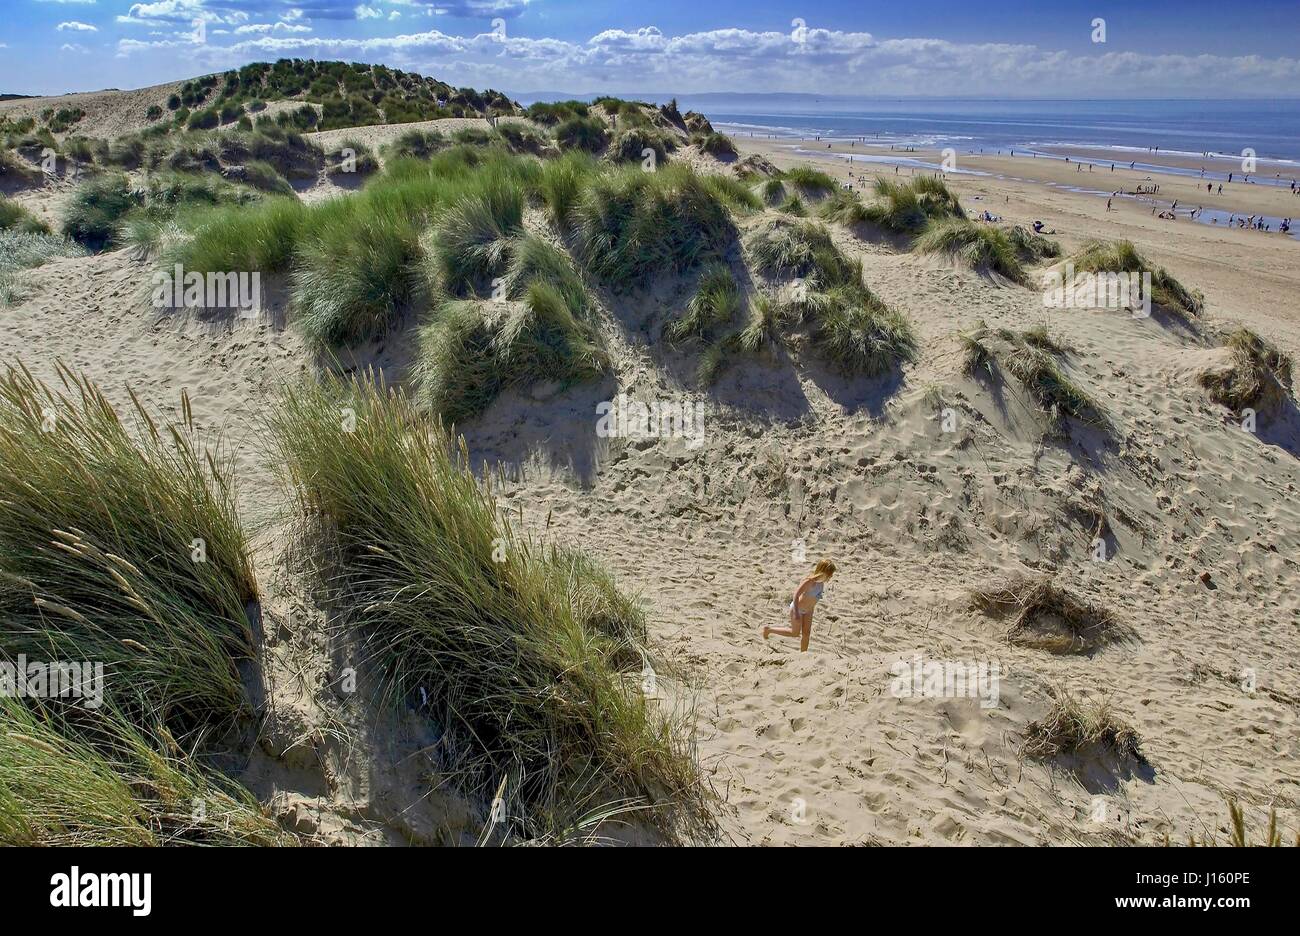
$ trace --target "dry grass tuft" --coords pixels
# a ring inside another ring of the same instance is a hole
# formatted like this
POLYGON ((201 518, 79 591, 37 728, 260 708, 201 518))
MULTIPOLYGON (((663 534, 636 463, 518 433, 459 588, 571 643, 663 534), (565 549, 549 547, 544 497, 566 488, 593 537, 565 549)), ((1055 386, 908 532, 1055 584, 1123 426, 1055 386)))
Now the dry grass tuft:
POLYGON ((1043 577, 1014 576, 1001 585, 972 593, 972 605, 988 615, 1013 618, 1008 633, 1008 640, 1016 645, 1040 649, 1056 654, 1085 654, 1109 644, 1135 639, 1135 634, 1128 626, 1121 623, 1111 611, 1097 604, 1085 601, 1043 577))

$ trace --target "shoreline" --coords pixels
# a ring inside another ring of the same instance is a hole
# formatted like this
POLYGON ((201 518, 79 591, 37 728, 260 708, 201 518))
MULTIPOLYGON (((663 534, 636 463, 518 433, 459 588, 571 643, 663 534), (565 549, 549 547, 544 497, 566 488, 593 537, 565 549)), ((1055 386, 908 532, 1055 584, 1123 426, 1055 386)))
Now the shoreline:
MULTIPOLYGON (((1089 172, 1088 163, 1066 162, 1065 157, 977 153, 947 153, 953 169, 945 174, 950 182, 974 179, 1006 185, 1021 183, 1038 184, 1096 199, 1114 198, 1117 204, 1139 205, 1149 214, 1172 208, 1183 222, 1191 211, 1199 209, 1194 225, 1225 229, 1232 218, 1234 230, 1263 237, 1273 233, 1300 242, 1300 228, 1293 222, 1300 213, 1300 195, 1281 185, 1235 182, 1221 184, 1193 176, 1117 166, 1094 164, 1089 172), (1262 216, 1272 229, 1267 232, 1236 227, 1236 219, 1262 216), (1289 236, 1278 230, 1283 219, 1293 219, 1289 236), (1210 192, 1201 187, 1207 184, 1214 186, 1210 192)), ((942 171, 945 157, 944 150, 920 148, 880 152, 874 146, 863 152, 851 143, 792 141, 733 136, 742 149, 767 155, 784 154, 815 162, 823 168, 837 165, 854 173, 900 175, 891 169, 906 170, 906 174, 942 171)))
MULTIPOLYGON (((1289 217, 1300 213, 1300 198, 1278 187, 1227 185, 1221 201, 1197 202, 1192 180, 1174 176, 1159 177, 1160 193, 1157 206, 1128 197, 1113 197, 1112 210, 1107 211, 1105 190, 1099 195, 1076 190, 1088 185, 1063 160, 997 156, 957 156, 958 170, 945 177, 969 213, 989 212, 1006 223, 1029 226, 1038 219, 1062 241, 1068 253, 1093 239, 1129 239, 1176 275, 1202 286, 1216 318, 1236 318, 1277 337, 1292 349, 1300 349, 1300 274, 1296 260, 1295 225, 1291 236, 1187 220, 1182 213, 1186 206, 1289 217), (1154 218, 1152 208, 1166 208, 1177 199, 1178 220, 1154 218)), ((849 162, 846 153, 829 158, 819 152, 801 151, 800 143, 734 136, 740 156, 762 155, 783 170, 795 164, 814 164, 867 199, 875 178, 905 178, 931 170, 917 166, 896 166, 882 162, 849 162)), ((1114 188, 1128 190, 1145 181, 1146 174, 1116 167, 1114 188)), ((906 157, 939 162, 940 152, 917 149, 906 157)), ((1100 182, 1102 173, 1094 170, 1091 181, 1100 182)))

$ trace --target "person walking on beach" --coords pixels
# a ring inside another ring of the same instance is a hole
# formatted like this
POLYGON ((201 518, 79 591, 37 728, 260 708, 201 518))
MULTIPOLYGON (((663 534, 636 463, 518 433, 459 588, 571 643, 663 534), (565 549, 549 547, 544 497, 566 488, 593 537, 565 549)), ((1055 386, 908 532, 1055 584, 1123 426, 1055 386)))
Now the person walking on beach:
POLYGON ((800 638, 800 652, 806 652, 808 648, 814 611, 818 602, 823 596, 825 585, 837 570, 835 565, 830 559, 822 559, 816 565, 813 570, 800 584, 796 590, 788 610, 790 625, 788 629, 773 628, 768 626, 762 628, 763 639, 767 640, 772 635, 800 638))

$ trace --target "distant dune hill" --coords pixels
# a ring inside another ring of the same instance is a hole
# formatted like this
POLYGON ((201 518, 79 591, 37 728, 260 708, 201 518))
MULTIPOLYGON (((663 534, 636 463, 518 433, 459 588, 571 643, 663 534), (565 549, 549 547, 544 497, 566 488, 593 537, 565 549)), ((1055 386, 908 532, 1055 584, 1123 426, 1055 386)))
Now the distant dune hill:
POLYGON ((284 58, 274 63, 254 63, 238 69, 132 90, 107 90, 38 97, 8 96, 0 102, 0 119, 49 121, 52 111, 85 112, 75 120, 50 126, 53 133, 109 138, 159 124, 215 126, 238 121, 241 116, 254 117, 271 105, 312 105, 317 113, 309 129, 333 129, 448 118, 518 113, 518 106, 500 91, 454 87, 436 79, 387 67, 284 58))

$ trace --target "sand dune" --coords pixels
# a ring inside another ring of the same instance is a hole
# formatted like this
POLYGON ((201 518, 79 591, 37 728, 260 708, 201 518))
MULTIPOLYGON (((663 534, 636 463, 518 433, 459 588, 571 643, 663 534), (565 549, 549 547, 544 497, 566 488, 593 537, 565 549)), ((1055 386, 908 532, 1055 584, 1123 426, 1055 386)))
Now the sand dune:
MULTIPOLYGON (((1223 358, 1214 328, 1243 321, 1293 355, 1300 353, 1295 240, 1153 218, 1135 206, 1107 214, 1104 200, 1032 181, 1017 160, 1018 179, 954 176, 950 181, 968 209, 990 209, 1017 224, 1043 219, 1069 252, 1093 237, 1127 238, 1206 296, 1207 322, 1199 333, 1109 310, 1044 310, 1041 293, 900 250, 886 239, 836 226, 835 243, 863 263, 866 283, 917 327, 920 359, 896 382, 841 379, 797 342, 773 357, 731 367, 710 394, 683 382, 686 362, 657 339, 666 317, 690 297, 690 278, 668 280, 609 309, 612 381, 559 396, 511 391, 464 430, 473 457, 506 465, 505 499, 537 536, 597 553, 650 606, 654 643, 674 665, 666 697, 696 704, 701 761, 723 801, 725 837, 740 844, 1152 844, 1223 832, 1227 797, 1238 798, 1258 825, 1275 806, 1284 830, 1300 825, 1300 681, 1293 665, 1300 614, 1300 422, 1293 407, 1264 415, 1255 435, 1204 396, 1196 375, 1223 358), (978 324, 1020 330, 1046 323, 1070 375, 1105 406, 1111 437, 1083 433, 1056 439, 1012 383, 998 387, 963 374, 960 335, 978 324), (1006 622, 972 608, 971 594, 1016 574, 1038 573, 1110 610, 1134 637, 1087 653, 1057 654, 1009 642, 1006 622), (1025 735, 1060 686, 1086 698, 1106 697, 1141 736, 1146 763, 1046 763, 1020 754, 1025 735), (703 442, 599 440, 590 430, 595 403, 621 392, 634 398, 703 401, 709 412, 703 442), (997 700, 896 697, 891 665, 921 660, 996 662, 1001 675, 997 700), (792 641, 759 637, 762 624, 779 625, 791 591, 814 561, 828 555, 838 564, 804 655, 792 641), (1094 561, 1093 539, 1102 529, 1107 561, 1094 561)), ((419 789, 420 726, 359 711, 330 691, 333 635, 285 549, 283 504, 259 429, 269 398, 316 363, 296 329, 275 319, 216 323, 158 317, 148 302, 149 264, 120 252, 53 261, 27 275, 29 299, 3 311, 0 354, 52 379, 57 361, 89 374, 117 401, 130 389, 168 413, 186 389, 201 427, 223 430, 236 444, 240 503, 257 532, 257 570, 264 588, 269 723, 243 778, 290 827, 334 843, 436 842, 448 827, 474 838, 470 812, 419 789)), ((65 96, 91 113, 78 130, 116 127, 174 85, 134 93, 65 96)), ((404 333, 363 353, 401 381, 404 333)), ((385 142, 406 126, 328 132, 318 142, 385 142)), ((1286 214, 1288 192, 1251 192, 1242 206, 1286 214)), ((737 142, 786 166, 798 158, 780 146, 737 142)), ((24 199, 53 205, 64 195, 53 185, 24 199)), ((863 167, 819 162, 845 180, 863 167)), ((41 101, 0 103, 0 112, 41 107, 41 101)), ((697 165, 731 170, 696 154, 697 165)))

